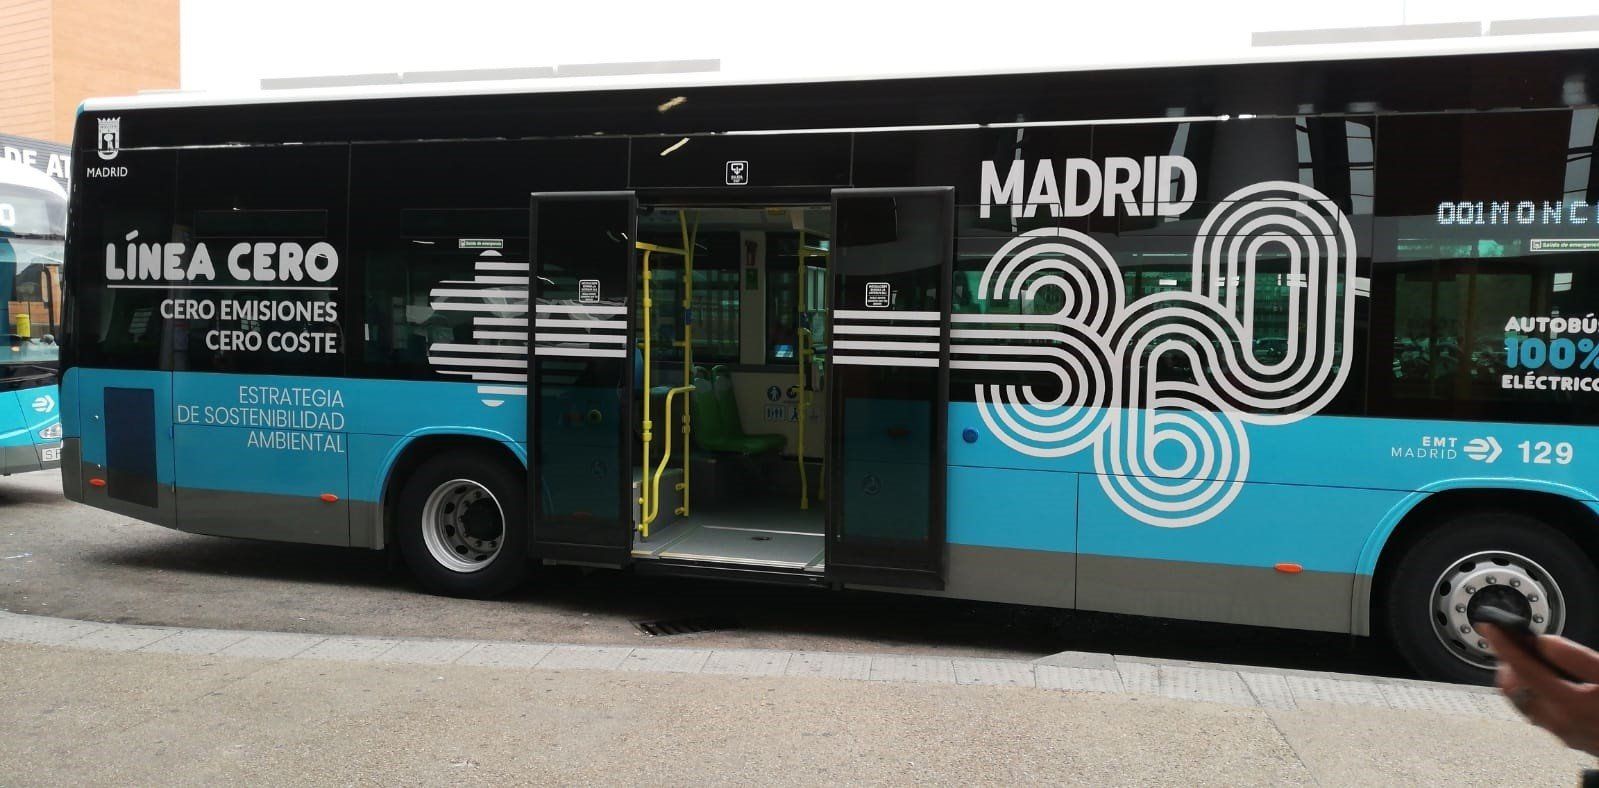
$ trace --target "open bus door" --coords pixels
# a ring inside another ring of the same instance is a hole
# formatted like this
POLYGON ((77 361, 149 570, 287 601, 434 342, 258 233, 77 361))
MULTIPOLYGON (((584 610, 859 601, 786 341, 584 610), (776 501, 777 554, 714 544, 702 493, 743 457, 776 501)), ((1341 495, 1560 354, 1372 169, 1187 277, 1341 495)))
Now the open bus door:
POLYGON ((528 424, 531 549, 536 557, 620 566, 629 559, 633 529, 632 482, 634 351, 632 344, 636 285, 637 200, 632 192, 533 193, 530 206, 530 292, 528 380, 528 424))
POLYGON ((944 588, 946 447, 954 201, 952 187, 892 189, 838 189, 833 192, 831 265, 832 311, 831 452, 826 564, 828 578, 858 584, 938 589, 944 588))

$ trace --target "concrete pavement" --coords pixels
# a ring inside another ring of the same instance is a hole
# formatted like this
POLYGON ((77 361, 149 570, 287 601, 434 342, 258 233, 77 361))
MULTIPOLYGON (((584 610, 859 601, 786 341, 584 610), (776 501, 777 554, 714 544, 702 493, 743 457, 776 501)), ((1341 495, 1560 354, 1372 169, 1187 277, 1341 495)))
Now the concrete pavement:
POLYGON ((1383 643, 1341 635, 1044 609, 928 597, 650 576, 635 573, 546 566, 528 586, 494 602, 423 595, 388 555, 367 550, 233 540, 178 532, 64 500, 58 473, 23 474, 0 480, 0 610, 94 621, 377 637, 441 637, 625 647, 649 643, 634 623, 710 617, 732 622, 732 628, 671 638, 694 648, 755 649, 1027 659, 1070 650, 1367 674, 1408 675, 1408 671, 1383 643))
POLYGON ((5 783, 214 783, 230 780, 293 783, 770 783, 951 784, 1037 782, 1085 784, 1571 784, 1589 760, 1521 721, 1487 689, 1418 682, 1065 653, 1035 661, 767 650, 618 647, 403 638, 370 638, 117 625, 0 613, 0 756, 5 783))

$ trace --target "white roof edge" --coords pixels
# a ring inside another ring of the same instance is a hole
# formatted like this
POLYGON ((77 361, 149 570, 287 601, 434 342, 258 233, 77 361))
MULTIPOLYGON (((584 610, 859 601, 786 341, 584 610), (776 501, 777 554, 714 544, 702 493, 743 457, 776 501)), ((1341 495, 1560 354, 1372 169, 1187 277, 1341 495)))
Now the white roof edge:
POLYGON ((8 159, 0 159, 0 184, 10 184, 46 192, 55 196, 64 201, 68 199, 66 191, 52 178, 33 167, 8 159))
POLYGON ((1497 41, 1489 37, 1468 39, 1474 46, 1461 48, 1456 41, 1434 41, 1419 47, 1415 42, 1397 42, 1410 45, 1344 52, 1320 50, 1314 53, 1282 52, 1312 47, 1272 47, 1273 52, 1257 58, 1223 58, 1182 61, 1159 61, 1050 68, 1045 67, 987 71, 962 71, 820 76, 806 79, 777 77, 739 78, 718 74, 698 79, 684 79, 682 74, 555 78, 470 82, 328 87, 230 92, 181 92, 87 99, 81 109, 88 112, 167 108, 366 100, 370 99, 500 95, 710 87, 847 83, 882 80, 1025 75, 1253 64, 1387 59, 1409 57, 1444 57, 1461 55, 1599 49, 1599 42, 1591 34, 1575 41, 1570 33, 1539 36, 1540 41, 1497 41))

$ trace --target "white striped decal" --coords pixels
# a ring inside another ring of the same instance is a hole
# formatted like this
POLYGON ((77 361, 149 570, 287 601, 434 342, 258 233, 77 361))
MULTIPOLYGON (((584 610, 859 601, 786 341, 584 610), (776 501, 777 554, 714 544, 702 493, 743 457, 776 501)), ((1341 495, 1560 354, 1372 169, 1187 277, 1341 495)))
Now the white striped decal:
POLYGON ((606 315, 627 315, 627 307, 620 305, 596 304, 546 304, 542 303, 537 305, 536 311, 540 313, 583 314, 606 315))
POLYGON ((898 311, 886 310, 835 310, 834 314, 835 320, 897 321, 941 322, 941 314, 933 311, 898 311))
POLYGON ((452 302, 430 301, 430 307, 436 311, 455 312, 476 312, 506 314, 524 313, 528 311, 528 304, 452 302))
POLYGON ((856 357, 836 356, 833 363, 840 365, 871 366, 939 367, 939 358, 913 358, 878 356, 866 356, 856 357))
POLYGON ((473 343, 441 342, 429 346, 429 362, 443 375, 468 377, 479 383, 478 393, 491 408, 504 403, 500 397, 525 396, 529 358, 551 358, 540 379, 558 385, 576 383, 586 368, 581 359, 626 358, 630 355, 626 306, 616 304, 530 303, 531 266, 528 262, 504 260, 497 250, 485 250, 476 261, 472 280, 445 280, 429 292, 430 307, 439 312, 472 313, 473 343), (528 343, 529 313, 536 315, 532 348, 528 343))
POLYGON ((938 326, 896 326, 874 325, 856 325, 843 324, 834 326, 835 335, 858 334, 885 336, 926 336, 937 337, 940 331, 938 326))
POLYGON ((878 310, 835 310, 834 315, 833 363, 848 366, 867 366, 938 367, 942 332, 942 317, 938 312, 878 310), (920 325, 895 325, 890 323, 920 323, 920 325))
POLYGON ((534 322, 535 357, 598 358, 628 358, 627 309, 624 305, 603 304, 540 303, 535 306, 537 317, 534 322))
POLYGON ((486 406, 497 407, 505 403, 504 397, 526 397, 528 347, 526 331, 528 325, 530 265, 526 262, 504 260, 497 250, 484 250, 474 264, 474 278, 468 281, 444 280, 429 292, 429 306, 438 312, 471 313, 474 343, 439 342, 429 346, 428 361, 442 375, 467 377, 478 383, 477 392, 486 406))
POLYGON ((931 352, 936 353, 939 349, 939 342, 876 341, 840 340, 834 342, 834 348, 844 350, 877 350, 907 352, 931 352))
POLYGON ((626 320, 595 320, 552 318, 540 318, 535 321, 535 326, 539 328, 576 329, 584 330, 593 329, 616 329, 620 330, 626 328, 626 320))
POLYGON ((628 354, 627 350, 619 349, 558 347, 536 347, 534 353, 537 357, 551 356, 597 358, 626 358, 628 354))
POLYGON ((507 368, 526 369, 528 362, 524 359, 448 357, 445 356, 429 356, 429 362, 436 366, 460 366, 490 369, 499 368, 507 368))

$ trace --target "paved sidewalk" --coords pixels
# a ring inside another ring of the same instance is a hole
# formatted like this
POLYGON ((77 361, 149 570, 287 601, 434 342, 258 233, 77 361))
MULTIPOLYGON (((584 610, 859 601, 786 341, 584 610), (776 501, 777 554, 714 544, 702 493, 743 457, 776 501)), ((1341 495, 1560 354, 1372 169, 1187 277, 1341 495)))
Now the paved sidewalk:
POLYGON ((74 647, 104 651, 436 665, 450 664, 555 670, 585 669, 743 676, 788 676, 847 680, 1025 687, 1047 690, 1127 694, 1213 702, 1232 706, 1289 709, 1312 703, 1429 711, 1510 721, 1519 719, 1513 709, 1490 688, 1386 678, 1171 661, 1080 652, 1065 652, 1031 661, 883 654, 878 655, 795 651, 511 643, 449 639, 355 637, 105 624, 0 611, 0 641, 74 647))
POLYGON ((538 645, 446 640, 361 638, 128 626, 0 613, 0 763, 9 764, 4 783, 418 782, 931 783, 1410 784, 1423 782, 1570 785, 1589 760, 1522 722, 1488 690, 1450 685, 1151 661, 1070 652, 1034 662, 794 652, 538 645))

